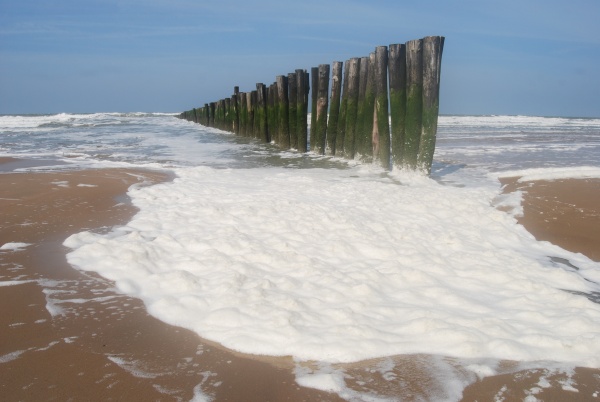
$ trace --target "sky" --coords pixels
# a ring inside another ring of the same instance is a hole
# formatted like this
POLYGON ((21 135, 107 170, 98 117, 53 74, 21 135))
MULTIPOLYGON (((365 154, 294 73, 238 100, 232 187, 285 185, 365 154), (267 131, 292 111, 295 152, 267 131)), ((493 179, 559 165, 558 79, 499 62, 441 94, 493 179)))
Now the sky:
POLYGON ((557 116, 600 117, 600 22, 600 0, 362 0, 217 0, 0 0, 0 114, 115 112, 179 112, 230 96, 235 85, 242 91, 252 91, 257 82, 272 83, 277 75, 368 55, 377 46, 401 43, 431 35, 445 36, 440 94, 440 114, 493 114, 557 116))

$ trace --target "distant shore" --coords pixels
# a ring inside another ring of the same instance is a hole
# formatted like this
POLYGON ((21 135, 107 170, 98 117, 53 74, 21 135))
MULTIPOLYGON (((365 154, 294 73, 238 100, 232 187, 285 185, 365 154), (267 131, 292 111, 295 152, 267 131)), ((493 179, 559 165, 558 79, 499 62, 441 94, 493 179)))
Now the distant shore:
MULTIPOLYGON (((124 195, 130 185, 156 183, 169 180, 169 175, 148 170, 109 169, 30 173, 13 173, 11 166, 26 167, 29 162, 10 158, 0 159, 0 202, 1 218, 0 246, 9 245, 0 251, 0 393, 8 400, 109 400, 181 400, 260 401, 342 400, 337 394, 299 386, 295 380, 293 360, 289 357, 254 357, 233 352, 200 338, 190 331, 165 324, 148 315, 142 302, 116 292, 113 283, 96 275, 73 269, 66 261, 67 249, 61 244, 68 235, 86 230, 107 231, 115 225, 124 224, 137 212, 124 195)), ((518 183, 515 179, 503 179, 504 192, 524 191, 524 216, 518 219, 538 240, 546 240, 599 262, 600 238, 596 232, 600 224, 600 179, 518 183)), ((579 393, 566 388, 564 375, 532 370, 526 372, 489 376, 466 387, 463 400, 492 400, 499 394, 508 400, 525 398, 544 378, 550 386, 540 387, 535 396, 544 400, 588 401, 600 392, 600 369, 576 369, 570 380, 579 393)), ((402 393, 392 392, 399 398, 415 397, 424 392, 435 376, 423 356, 398 356, 405 371, 396 373, 405 383, 402 393)), ((375 371, 366 370, 373 361, 348 365, 347 371, 358 370, 368 378, 366 385, 350 384, 357 389, 367 386, 385 395, 390 384, 375 371)))

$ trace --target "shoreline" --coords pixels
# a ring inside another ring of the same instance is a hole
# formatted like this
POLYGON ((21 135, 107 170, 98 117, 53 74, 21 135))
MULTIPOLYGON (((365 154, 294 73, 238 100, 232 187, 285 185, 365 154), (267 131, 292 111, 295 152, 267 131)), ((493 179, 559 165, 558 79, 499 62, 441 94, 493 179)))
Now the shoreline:
MULTIPOLYGON (((334 401, 343 400, 337 394, 297 385, 294 369, 298 367, 290 357, 249 356, 229 350, 200 338, 190 331, 166 324, 148 315, 142 302, 117 292, 111 282, 94 274, 73 269, 66 261, 66 248, 61 244, 68 235, 85 230, 107 230, 116 225, 126 224, 135 213, 135 208, 123 200, 127 188, 133 184, 167 182, 169 175, 144 170, 105 169, 71 171, 0 174, 0 204, 3 230, 0 236, 0 246, 9 242, 31 244, 21 248, 1 251, 0 305, 2 310, 0 356, 1 393, 11 400, 69 399, 184 400, 243 400, 250 401, 311 400, 334 401)), ((448 358, 423 355, 405 355, 343 365, 348 389, 381 391, 381 397, 419 395, 426 398, 431 389, 444 383, 435 380, 443 373, 431 372, 436 361, 443 360, 450 366, 457 363, 448 358), (379 367, 386 361, 394 362, 394 368, 384 374, 379 367), (402 386, 390 382, 388 378, 402 379, 402 386)), ((577 400, 589 400, 594 391, 600 393, 600 370, 579 368, 570 376, 541 369, 531 369, 490 376, 474 382, 463 390, 463 400, 493 400, 502 390, 504 397, 524 399, 544 378, 551 386, 540 390, 535 397, 577 400), (565 382, 572 381, 581 392, 575 393, 564 387, 565 382)), ((524 219, 532 218, 526 204, 530 202, 525 194, 524 219)), ((528 194, 534 194, 528 183, 517 183, 527 187, 528 194)), ((535 219, 531 222, 523 220, 523 225, 536 225, 535 219)), ((506 184, 505 191, 516 190, 506 184)))
POLYGON ((523 216, 518 217, 517 221, 527 229, 537 240, 548 241, 569 251, 583 254, 594 261, 600 262, 600 179, 563 179, 550 181, 546 180, 520 182, 518 177, 500 179, 505 194, 521 191, 523 195, 523 216))

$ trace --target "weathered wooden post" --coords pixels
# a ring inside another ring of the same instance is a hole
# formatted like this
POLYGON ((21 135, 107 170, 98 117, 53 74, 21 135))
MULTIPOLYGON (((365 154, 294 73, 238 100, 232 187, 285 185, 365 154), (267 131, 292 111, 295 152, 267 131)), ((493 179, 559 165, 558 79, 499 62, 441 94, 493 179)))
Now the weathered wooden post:
POLYGON ((360 58, 352 58, 347 62, 349 66, 348 76, 348 94, 346 110, 346 129, 344 143, 344 157, 348 159, 353 159, 355 154, 356 130, 356 122, 358 106, 359 75, 360 71, 360 58))
POLYGON ((257 118, 258 100, 258 94, 257 90, 253 90, 252 92, 251 90, 251 104, 252 126, 252 137, 255 138, 259 138, 259 122, 257 118))
POLYGON ((215 103, 214 118, 214 123, 213 123, 215 128, 220 129, 220 99, 213 103, 215 103))
POLYGON ((210 124, 209 119, 210 115, 208 102, 207 104, 206 102, 203 108, 203 122, 202 124, 208 127, 210 124))
POLYGON ((261 124, 260 119, 261 119, 260 112, 260 95, 258 92, 258 86, 257 88, 254 92, 254 97, 253 101, 254 105, 254 138, 261 140, 263 139, 262 132, 261 134, 260 127, 261 124))
POLYGON ((279 105, 278 109, 279 115, 279 125, 280 129, 279 144, 282 149, 290 149, 289 120, 289 105, 288 88, 287 77, 282 75, 276 76, 277 89, 279 105))
POLYGON ((297 125, 298 121, 297 116, 297 84, 296 73, 289 73, 287 78, 288 84, 289 119, 290 148, 297 149, 298 145, 298 140, 297 125))
POLYGON ((222 100, 220 99, 216 102, 215 117, 215 124, 216 128, 221 129, 222 129, 222 100))
POLYGON ((375 89, 375 110, 377 122, 378 142, 378 153, 374 155, 384 169, 389 169, 390 165, 390 137, 388 107, 388 88, 387 81, 388 65, 388 54, 386 46, 378 46, 375 50, 375 63, 374 67, 375 89))
MULTIPOLYGON (((327 120, 329 88, 329 84, 330 66, 327 64, 321 64, 318 68, 318 85, 317 89, 313 88, 313 91, 317 92, 316 124, 315 137, 315 143, 314 152, 323 155, 325 152, 326 137, 327 129, 327 120)), ((311 145, 313 141, 311 135, 311 145)))
POLYGON ((422 99, 423 85, 423 60, 422 56, 423 46, 423 39, 408 41, 406 44, 406 56, 407 60, 406 64, 407 68, 406 72, 407 76, 406 91, 405 141, 404 142, 404 155, 403 160, 405 166, 412 169, 416 169, 422 129, 422 121, 423 103, 422 99))
POLYGON ((226 131, 233 132, 233 122, 231 110, 231 98, 225 98, 224 101, 226 131))
POLYGON ((240 95, 239 104, 240 127, 240 135, 247 136, 247 122, 248 118, 247 109, 247 92, 240 92, 239 97, 240 95))
POLYGON ((336 138, 335 155, 344 156, 344 147, 346 128, 347 106, 348 95, 349 65, 347 60, 343 68, 344 72, 343 77, 342 92, 342 96, 340 104, 340 112, 338 122, 338 131, 336 134, 336 138))
POLYGON ((375 143, 378 143, 378 133, 376 129, 374 129, 375 115, 375 94, 376 90, 375 81, 375 52, 371 52, 369 55, 369 67, 367 85, 365 92, 365 100, 366 108, 365 119, 363 123, 363 128, 367 136, 369 136, 364 150, 370 159, 373 159, 375 143))
POLYGON ((211 127, 218 128, 219 119, 218 118, 218 101, 216 101, 211 103, 211 127))
POLYGON ((248 117, 247 126, 247 136, 250 137, 254 137, 254 104, 256 97, 256 93, 253 94, 251 93, 255 91, 250 91, 252 92, 249 92, 246 98, 247 102, 247 113, 248 117))
POLYGON ((226 115, 225 104, 224 99, 220 99, 217 104, 218 110, 219 111, 217 114, 219 117, 219 129, 224 130, 226 130, 226 126, 225 121, 226 115))
POLYGON ((239 86, 235 86, 234 89, 234 93, 232 97, 232 101, 233 121, 234 133, 238 135, 240 134, 239 123, 239 86))
POLYGON ((444 41, 444 37, 436 36, 431 36, 423 39, 423 99, 422 122, 422 130, 417 161, 417 168, 430 175, 435 148, 439 107, 439 91, 441 71, 441 63, 444 41))
POLYGON ((318 67, 311 67, 311 80, 312 92, 310 93, 311 97, 311 114, 310 137, 310 150, 314 152, 317 143, 316 136, 316 124, 317 110, 318 88, 318 67))
POLYGON ((395 167, 402 167, 404 163, 403 158, 404 153, 405 133, 406 97, 406 46, 403 44, 391 44, 389 47, 389 59, 388 63, 389 79, 389 91, 390 105, 392 162, 395 167))
POLYGON ((372 119, 372 111, 368 110, 366 94, 369 72, 373 68, 369 64, 369 57, 361 57, 360 62, 359 83, 357 116, 356 129, 355 152, 355 157, 364 162, 371 162, 372 159, 371 152, 371 132, 365 130, 366 118, 367 114, 372 119))
POLYGON ((255 114, 255 120, 257 123, 257 131, 256 136, 260 139, 265 142, 269 142, 269 138, 267 128, 267 106, 266 104, 267 98, 265 85, 262 83, 257 83, 256 86, 257 98, 257 102, 255 114))
POLYGON ((338 131, 340 107, 342 80, 342 72, 343 64, 342 62, 334 61, 332 67, 331 90, 330 106, 329 117, 327 127, 327 137, 326 154, 331 155, 335 155, 336 149, 336 139, 338 131))
POLYGON ((308 142, 307 111, 308 85, 307 87, 308 73, 304 70, 300 69, 296 70, 297 90, 297 147, 298 151, 303 153, 308 151, 308 142))
POLYGON ((274 83, 269 86, 268 98, 267 96, 268 104, 267 114, 268 124, 268 128, 270 140, 275 143, 279 143, 279 130, 278 119, 277 100, 277 96, 276 83, 274 83))

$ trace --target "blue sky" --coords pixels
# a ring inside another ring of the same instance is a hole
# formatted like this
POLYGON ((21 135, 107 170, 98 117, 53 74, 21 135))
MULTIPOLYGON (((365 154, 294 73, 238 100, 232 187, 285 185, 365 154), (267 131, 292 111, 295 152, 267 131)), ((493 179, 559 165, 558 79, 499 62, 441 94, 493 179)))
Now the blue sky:
POLYGON ((276 75, 352 57, 367 56, 376 46, 400 43, 430 35, 446 36, 442 65, 440 112, 446 114, 520 114, 600 117, 600 0, 463 0, 361 1, 295 0, 216 0, 211 2, 195 0, 0 0, 0 114, 121 111, 154 111, 177 112, 230 96, 236 84, 243 91, 253 90, 257 82, 272 83, 276 75))

